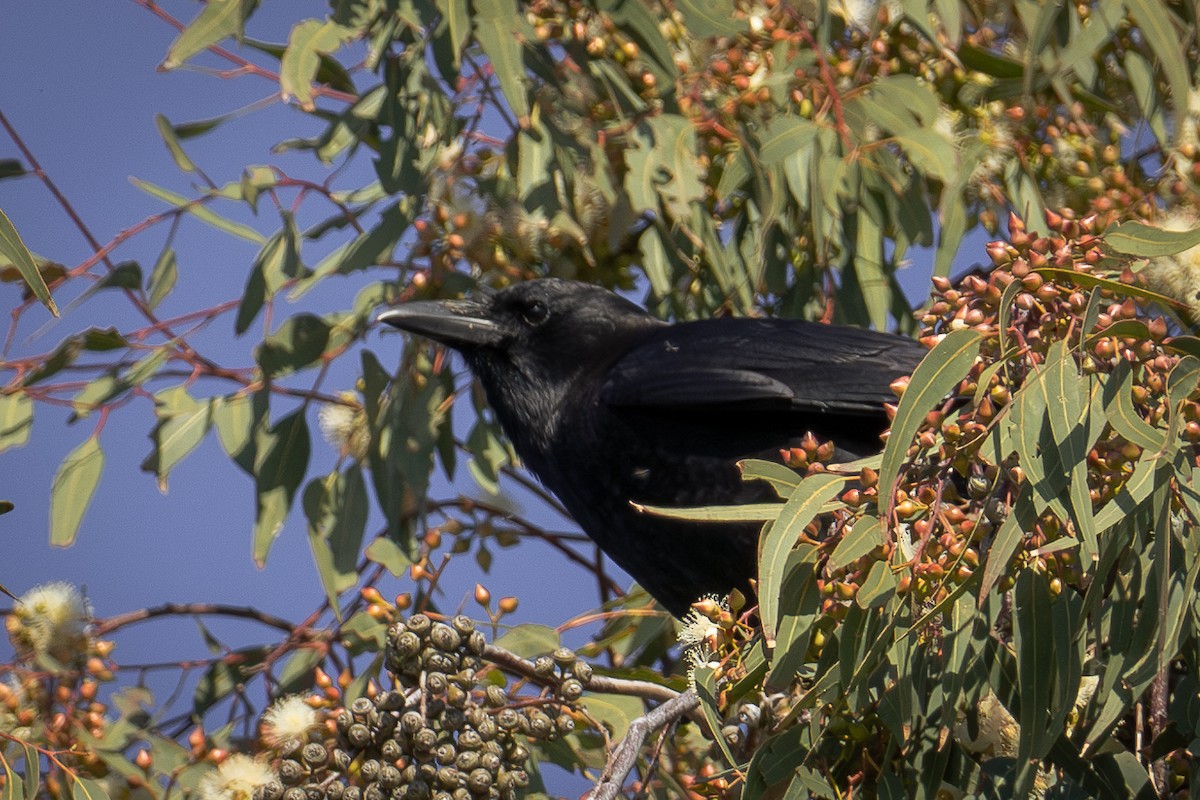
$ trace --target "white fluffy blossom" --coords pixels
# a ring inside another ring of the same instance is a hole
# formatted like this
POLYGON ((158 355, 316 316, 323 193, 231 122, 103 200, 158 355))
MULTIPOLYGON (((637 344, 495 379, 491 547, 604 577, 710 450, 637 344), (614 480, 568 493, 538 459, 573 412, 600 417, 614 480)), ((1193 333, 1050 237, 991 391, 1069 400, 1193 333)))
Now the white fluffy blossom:
POLYGON ((251 800, 256 789, 276 779, 276 775, 269 765, 244 754, 232 754, 214 770, 206 774, 199 782, 198 791, 201 800, 251 800))
POLYGON ((91 608, 77 587, 66 582, 55 582, 34 587, 24 594, 16 603, 11 614, 6 621, 7 630, 18 653, 25 658, 47 655, 66 665, 82 660, 88 652, 88 628, 91 621, 91 608))
MULTIPOLYGON (((1200 244, 1179 253, 1150 259, 1143 272, 1153 290, 1187 305, 1195 319, 1200 320, 1200 244)), ((1164 219, 1161 226, 1166 231, 1190 231, 1200 227, 1200 220, 1193 211, 1179 208, 1164 219)))
POLYGON ((276 747, 290 740, 306 740, 309 733, 320 725, 321 721, 317 711, 308 705, 302 695, 291 695, 276 700, 262 717, 262 738, 269 746, 276 747))

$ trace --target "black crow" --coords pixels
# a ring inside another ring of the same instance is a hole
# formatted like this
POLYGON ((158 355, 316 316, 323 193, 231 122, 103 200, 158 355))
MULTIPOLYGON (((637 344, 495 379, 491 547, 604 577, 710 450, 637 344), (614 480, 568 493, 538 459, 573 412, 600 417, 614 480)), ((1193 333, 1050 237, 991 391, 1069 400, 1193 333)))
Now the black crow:
POLYGON ((752 597, 749 581, 755 574, 759 525, 689 522, 640 513, 631 503, 661 506, 723 505, 775 499, 767 485, 743 481, 736 461, 793 445, 807 432, 834 443, 839 461, 877 453, 888 422, 883 405, 894 399, 888 384, 912 371, 926 349, 906 338, 847 327, 784 319, 722 318, 668 325, 621 296, 592 285, 557 279, 541 279, 518 284, 482 299, 411 302, 381 314, 379 320, 458 350, 482 385, 498 419, 525 465, 560 499, 586 533, 670 612, 680 616, 702 595, 739 589, 752 597))

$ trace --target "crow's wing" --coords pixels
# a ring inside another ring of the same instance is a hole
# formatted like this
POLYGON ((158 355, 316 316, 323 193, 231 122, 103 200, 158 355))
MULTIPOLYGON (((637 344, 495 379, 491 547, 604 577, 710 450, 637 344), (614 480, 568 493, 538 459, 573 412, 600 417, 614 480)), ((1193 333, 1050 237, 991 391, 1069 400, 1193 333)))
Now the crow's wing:
POLYGON ((661 329, 618 361, 608 372, 600 395, 603 402, 617 408, 669 411, 791 410, 796 412, 840 415, 880 415, 883 403, 896 400, 888 387, 895 378, 910 373, 926 350, 915 342, 898 336, 853 328, 792 320, 728 318, 681 324, 661 329))

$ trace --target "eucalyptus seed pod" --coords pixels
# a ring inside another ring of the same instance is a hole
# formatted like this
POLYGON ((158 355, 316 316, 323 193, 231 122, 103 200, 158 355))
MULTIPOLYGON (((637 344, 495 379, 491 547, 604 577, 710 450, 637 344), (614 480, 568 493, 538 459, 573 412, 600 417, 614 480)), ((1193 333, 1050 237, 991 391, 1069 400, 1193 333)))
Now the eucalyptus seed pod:
POLYGON ((448 652, 455 650, 461 645, 461 637, 456 630, 452 627, 443 623, 435 623, 430 630, 429 639, 435 646, 443 651, 448 652))
POLYGON ((480 755, 477 751, 471 750, 460 750, 455 760, 454 766, 458 769, 460 773, 468 773, 479 766, 480 760, 480 755))
POLYGON ((438 734, 431 728, 426 727, 418 731, 413 737, 413 746, 414 750, 425 752, 432 752, 437 745, 438 734))
POLYGON ((468 635, 467 644, 469 652, 476 656, 482 656, 486 648, 486 638, 480 631, 473 631, 468 635))
POLYGON ((378 778, 378 782, 380 786, 386 789, 393 789, 401 784, 401 770, 391 765, 384 765, 379 771, 378 778))
POLYGON ((486 752, 481 754, 480 759, 480 764, 481 768, 485 769, 494 774, 498 772, 502 764, 502 759, 497 753, 486 752))
POLYGON ((261 800, 281 800, 285 790, 281 782, 277 780, 272 780, 261 786, 261 800))
POLYGON ((505 730, 512 730, 517 728, 519 723, 519 714, 515 709, 509 708, 502 708, 495 716, 495 722, 501 728, 505 730))
POLYGON ((352 702, 349 707, 350 712, 356 721, 363 722, 368 720, 372 711, 375 709, 375 705, 368 697, 359 697, 352 702))
POLYGON ((380 752, 381 758, 386 761, 394 762, 403 757, 405 753, 403 745, 395 739, 388 739, 381 745, 380 752))
POLYGON ((301 753, 301 757, 304 762, 312 768, 318 768, 324 766, 328 760, 328 751, 325 746, 319 743, 313 742, 304 746, 301 753))
POLYGON ((761 719, 762 711, 761 707, 756 704, 748 703, 739 708, 738 717, 739 721, 751 727, 757 727, 761 719))
POLYGON ((400 711, 406 706, 406 700, 404 692, 394 689, 379 694, 375 704, 380 710, 385 712, 400 711))
POLYGON ((448 683, 446 675, 442 673, 431 673, 426 678, 426 689, 430 692, 437 694, 445 693, 448 683))
MULTIPOLYGON (((485 741, 489 741, 496 738, 500 732, 501 727, 495 718, 487 717, 480 722, 476 729, 480 736, 485 741)), ((520 714, 517 714, 514 723, 514 727, 519 721, 520 714)))
POLYGON ((376 759, 368 759, 363 761, 360 767, 360 777, 365 781, 374 781, 377 779, 382 766, 380 761, 376 759))
POLYGON ((278 773, 281 781, 285 786, 294 786, 302 781, 305 776, 305 769, 298 761, 291 759, 285 759, 280 762, 278 769, 278 773))
POLYGON ((549 656, 541 656, 534 660, 533 669, 536 675, 542 678, 548 678, 552 676, 554 672, 555 664, 554 660, 549 656))
POLYGON ((421 639, 416 633, 410 630, 405 630, 396 637, 390 640, 392 647, 399 656, 401 660, 417 655, 420 651, 421 647, 421 639))
POLYGON ((511 764, 523 764, 527 762, 530 756, 530 752, 527 747, 519 743, 514 742, 507 752, 506 757, 511 764))
POLYGON ((466 729, 459 734, 458 741, 459 750, 477 750, 482 747, 483 741, 476 730, 466 729))
POLYGON ((404 732, 411 735, 414 734, 424 726, 424 718, 420 712, 415 710, 411 710, 406 712, 400 717, 399 726, 404 732))
POLYGON ((464 712, 460 709, 451 707, 446 709, 441 716, 441 723, 443 728, 448 731, 458 731, 464 728, 466 724, 466 718, 464 712))
POLYGON ((324 790, 316 784, 311 784, 304 787, 306 800, 324 800, 325 796, 324 790))
POLYGON ((362 792, 359 786, 348 785, 342 795, 342 800, 362 800, 362 792))
POLYGON ((507 694, 500 686, 494 685, 490 685, 486 688, 484 701, 487 706, 494 708, 499 708, 507 704, 508 700, 507 694))
POLYGON ((561 714, 554 721, 555 727, 558 733, 563 735, 567 735, 573 732, 575 728, 575 721, 569 714, 561 714))
POLYGON ((446 700, 449 705, 455 708, 462 709, 466 707, 470 699, 469 694, 463 689, 456 685, 449 685, 446 690, 446 700))
POLYGON ((585 686, 589 683, 593 675, 593 669, 591 665, 582 661, 577 661, 572 668, 572 672, 575 678, 581 682, 585 686))
POLYGON ((555 731, 555 726, 551 719, 543 712, 538 709, 533 709, 526 715, 529 722, 531 735, 536 738, 543 739, 548 737, 551 733, 555 731))
POLYGON ((413 615, 406 621, 405 625, 407 629, 423 639, 428 635, 433 625, 432 620, 424 614, 417 613, 413 615))
POLYGON ((372 782, 365 787, 363 791, 363 796, 364 800, 387 800, 390 793, 385 791, 378 783, 372 782))
POLYGON ((332 759, 333 767, 336 771, 344 773, 348 770, 353 759, 352 754, 341 748, 335 748, 333 752, 333 757, 332 759))
POLYGON ((562 697, 569 702, 573 702, 579 699, 583 693, 583 683, 574 677, 563 681, 560 687, 559 692, 562 697))
POLYGON ((438 745, 435 749, 435 759, 441 764, 448 765, 453 763, 457 755, 457 749, 453 743, 446 742, 438 745))
POLYGON ((475 630, 474 622, 468 617, 460 614, 455 616, 450 623, 454 630, 458 632, 460 636, 467 637, 475 630))
POLYGON ((324 795, 325 800, 342 800, 346 785, 338 781, 334 780, 325 786, 324 795))
POLYGON ((470 791, 475 794, 486 794, 491 787, 493 782, 493 774, 484 768, 477 768, 470 773, 467 779, 467 786, 470 791))
POLYGON ((443 766, 436 774, 436 781, 437 785, 444 789, 453 789, 459 787, 461 774, 454 766, 443 766))
POLYGON ((367 726, 361 723, 355 723, 349 727, 346 733, 346 739, 354 748, 363 748, 369 745, 372 740, 372 736, 371 732, 367 726))
POLYGON ((558 647, 550 656, 559 667, 566 668, 570 668, 576 662, 577 658, 576 654, 569 648, 564 647, 558 647))
POLYGON ((298 786, 293 786, 284 791, 283 800, 307 800, 307 794, 305 790, 298 786))

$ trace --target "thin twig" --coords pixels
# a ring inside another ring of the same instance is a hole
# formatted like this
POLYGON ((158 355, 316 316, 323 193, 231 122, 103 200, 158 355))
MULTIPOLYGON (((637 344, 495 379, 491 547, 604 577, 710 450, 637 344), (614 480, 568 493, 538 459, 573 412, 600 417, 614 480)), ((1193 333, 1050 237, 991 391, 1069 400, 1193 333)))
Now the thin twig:
POLYGON ((666 702, 631 723, 626 734, 610 754, 600 779, 593 789, 585 796, 585 800, 613 800, 619 793, 628 775, 633 769, 646 738, 653 732, 669 725, 699 707, 699 699, 691 689, 666 702))

